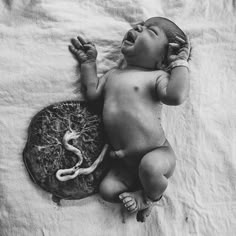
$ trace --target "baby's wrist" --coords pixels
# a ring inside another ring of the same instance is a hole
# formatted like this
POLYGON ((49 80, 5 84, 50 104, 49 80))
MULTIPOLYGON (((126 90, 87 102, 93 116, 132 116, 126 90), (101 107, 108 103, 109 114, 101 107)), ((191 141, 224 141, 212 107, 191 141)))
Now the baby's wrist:
POLYGON ((170 71, 175 68, 178 67, 186 67, 189 71, 189 65, 187 61, 182 59, 177 59, 179 60, 176 60, 170 63, 170 64, 167 68, 168 71, 170 71))
POLYGON ((87 60, 86 60, 80 64, 92 64, 96 63, 96 59, 89 59, 87 60))
POLYGON ((86 60, 88 61, 83 61, 85 62, 81 63, 81 67, 90 67, 96 65, 96 60, 86 60))

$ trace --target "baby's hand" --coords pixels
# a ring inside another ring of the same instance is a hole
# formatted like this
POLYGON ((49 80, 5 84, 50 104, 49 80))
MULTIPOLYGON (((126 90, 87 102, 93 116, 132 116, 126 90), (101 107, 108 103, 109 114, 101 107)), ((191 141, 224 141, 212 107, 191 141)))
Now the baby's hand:
POLYGON ((71 41, 72 45, 69 45, 69 50, 77 61, 81 64, 86 63, 95 62, 97 57, 97 51, 94 44, 90 42, 86 42, 81 36, 78 36, 77 39, 71 39, 71 41))
POLYGON ((182 38, 178 36, 176 36, 175 40, 176 38, 177 43, 169 43, 168 53, 167 58, 168 64, 172 63, 173 61, 180 60, 188 60, 190 55, 190 42, 188 36, 186 37, 186 41, 182 38))

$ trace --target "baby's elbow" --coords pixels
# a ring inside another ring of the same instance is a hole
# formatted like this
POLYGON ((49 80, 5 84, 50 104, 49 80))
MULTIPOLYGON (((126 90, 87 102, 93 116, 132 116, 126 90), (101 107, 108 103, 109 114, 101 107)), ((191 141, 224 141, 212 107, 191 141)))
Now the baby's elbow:
POLYGON ((173 96, 170 96, 162 101, 167 105, 175 106, 180 105, 186 100, 186 96, 180 95, 182 96, 178 95, 175 95, 177 96, 171 95, 173 96))
POLYGON ((167 101, 167 105, 171 105, 175 106, 180 105, 187 99, 189 93, 189 89, 176 89, 172 90, 168 90, 166 95, 165 97, 167 101))
POLYGON ((173 98, 173 105, 177 105, 175 106, 180 105, 183 103, 185 102, 183 101, 185 101, 187 96, 185 94, 181 95, 183 94, 179 95, 173 98))

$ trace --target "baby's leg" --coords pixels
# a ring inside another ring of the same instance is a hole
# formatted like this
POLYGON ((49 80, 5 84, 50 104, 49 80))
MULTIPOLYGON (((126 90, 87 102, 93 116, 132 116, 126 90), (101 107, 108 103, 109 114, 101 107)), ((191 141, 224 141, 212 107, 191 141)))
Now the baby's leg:
POLYGON ((168 183, 168 179, 173 173, 175 168, 176 162, 176 158, 173 150, 167 140, 163 146, 158 148, 146 154, 142 159, 139 168, 139 175, 144 191, 149 199, 154 201, 160 198, 167 187, 168 183))
POLYGON ((131 172, 121 163, 117 162, 114 166, 108 173, 102 181, 99 188, 99 191, 104 200, 111 202, 120 202, 118 195, 126 191, 131 191, 134 184, 138 177, 136 176, 131 172))
MULTIPOLYGON (((168 183, 168 179, 173 173, 175 166, 175 159, 176 161, 175 155, 167 140, 164 145, 146 154, 142 159, 139 166, 139 177, 144 191, 131 192, 127 192, 120 194, 120 198, 125 204, 129 198, 133 199, 129 201, 132 208, 128 209, 131 213, 149 208, 151 202, 159 200, 167 187, 168 183)), ((142 214, 147 214, 144 210, 142 214)))

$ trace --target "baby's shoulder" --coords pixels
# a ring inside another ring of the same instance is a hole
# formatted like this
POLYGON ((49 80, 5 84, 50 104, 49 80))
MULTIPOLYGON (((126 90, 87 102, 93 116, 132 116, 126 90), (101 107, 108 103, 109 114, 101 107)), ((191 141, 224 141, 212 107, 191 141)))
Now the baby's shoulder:
POLYGON ((117 67, 113 68, 104 73, 104 75, 103 76, 107 78, 109 77, 119 69, 115 68, 117 67))

